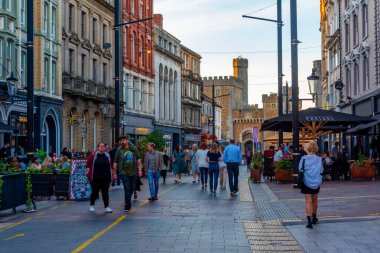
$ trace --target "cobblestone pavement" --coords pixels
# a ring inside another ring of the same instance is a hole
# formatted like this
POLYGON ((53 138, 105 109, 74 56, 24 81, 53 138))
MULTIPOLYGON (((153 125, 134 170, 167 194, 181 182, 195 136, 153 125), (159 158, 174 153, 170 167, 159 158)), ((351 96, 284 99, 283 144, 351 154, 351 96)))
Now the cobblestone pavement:
POLYGON ((88 201, 78 202, 68 201, 40 210, 33 214, 22 215, 7 221, 7 225, 0 228, 0 251, 16 253, 21 252, 107 252, 111 251, 130 252, 251 252, 249 241, 244 227, 245 221, 257 221, 254 204, 249 199, 248 173, 241 171, 240 192, 237 197, 229 197, 229 190, 218 190, 216 196, 210 195, 208 191, 201 191, 199 183, 193 184, 187 175, 181 184, 173 184, 174 178, 170 175, 166 185, 160 185, 159 201, 148 202, 148 185, 144 180, 143 190, 134 203, 135 213, 129 214, 122 213, 123 203, 123 190, 114 190, 110 192, 110 206, 115 211, 111 214, 104 214, 101 201, 96 202, 96 213, 88 213, 88 201))
POLYGON ((294 189, 291 184, 279 184, 275 183, 257 184, 251 184, 251 188, 255 202, 264 200, 281 203, 281 213, 289 211, 297 219, 283 219, 283 216, 277 211, 269 211, 272 213, 262 215, 262 208, 257 206, 258 217, 262 220, 268 220, 268 217, 283 221, 282 226, 288 230, 291 236, 295 239, 305 252, 317 253, 324 252, 380 252, 380 220, 378 217, 380 214, 380 195, 378 191, 380 184, 378 181, 373 181, 347 182, 339 181, 337 182, 324 182, 321 188, 321 192, 319 196, 319 206, 320 222, 311 229, 305 228, 305 208, 304 199, 299 189, 294 189))

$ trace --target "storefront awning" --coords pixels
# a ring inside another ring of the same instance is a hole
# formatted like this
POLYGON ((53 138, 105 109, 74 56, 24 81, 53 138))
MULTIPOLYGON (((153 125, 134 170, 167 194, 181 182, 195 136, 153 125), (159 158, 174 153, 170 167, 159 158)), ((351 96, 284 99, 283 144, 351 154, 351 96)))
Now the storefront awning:
POLYGON ((380 124, 380 114, 379 114, 372 117, 370 118, 372 119, 376 120, 375 121, 365 124, 361 124, 346 131, 346 135, 347 134, 355 135, 368 134, 368 129, 377 125, 380 124))
POLYGON ((0 123, 0 133, 13 133, 13 131, 14 129, 10 126, 1 122, 0 123))

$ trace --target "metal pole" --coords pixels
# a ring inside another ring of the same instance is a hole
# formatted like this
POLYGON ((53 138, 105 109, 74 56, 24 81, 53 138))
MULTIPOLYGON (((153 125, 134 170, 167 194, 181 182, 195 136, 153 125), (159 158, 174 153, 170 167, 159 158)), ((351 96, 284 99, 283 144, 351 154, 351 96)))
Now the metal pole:
POLYGON ((213 126, 212 124, 213 130, 213 141, 215 141, 215 84, 213 81, 212 92, 212 106, 213 122, 213 126))
POLYGON ((288 81, 286 81, 286 115, 290 114, 289 113, 289 88, 288 81))
MULTIPOLYGON (((291 51, 292 83, 292 120, 293 142, 293 146, 294 150, 293 157, 293 174, 298 173, 298 168, 300 156, 299 151, 299 118, 298 111, 299 107, 298 80, 298 44, 299 42, 297 36, 297 0, 290 0, 290 7, 291 29, 291 51)), ((296 177, 294 177, 294 183, 296 183, 296 177)))
MULTIPOLYGON (((282 0, 277 0, 277 29, 278 49, 278 53, 277 51, 278 57, 278 116, 284 115, 283 114, 283 103, 282 84, 283 80, 282 59, 282 25, 283 27, 282 18, 282 0)), ((283 142, 283 133, 282 129, 279 129, 279 147, 283 142)))
POLYGON ((120 64, 120 54, 121 56, 120 47, 120 26, 117 25, 120 23, 120 2, 119 0, 115 0, 115 33, 115 67, 114 65, 115 71, 115 78, 114 76, 115 84, 115 134, 115 138, 114 142, 115 144, 118 140, 120 133, 120 64))
POLYGON ((27 148, 28 153, 34 152, 34 67, 33 69, 34 63, 34 0, 28 0, 27 3, 27 41, 26 46, 27 44, 27 148))

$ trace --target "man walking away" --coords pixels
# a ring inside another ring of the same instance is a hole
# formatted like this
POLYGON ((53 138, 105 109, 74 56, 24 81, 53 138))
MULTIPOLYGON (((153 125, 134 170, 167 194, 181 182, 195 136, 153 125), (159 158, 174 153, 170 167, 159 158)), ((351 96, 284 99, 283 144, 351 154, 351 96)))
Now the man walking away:
POLYGON ((150 194, 151 196, 148 200, 152 201, 157 200, 158 200, 159 180, 162 163, 162 155, 158 152, 156 152, 154 143, 149 143, 147 147, 149 151, 145 154, 144 161, 144 168, 147 172, 147 176, 149 183, 150 194))
POLYGON ((241 164, 242 159, 242 155, 240 150, 235 144, 235 143, 234 139, 230 139, 230 143, 225 149, 223 159, 227 166, 229 180, 230 194, 231 196, 235 196, 238 191, 239 164, 241 164))
POLYGON ((250 171, 250 167, 252 159, 252 152, 250 147, 248 147, 245 155, 246 157, 247 167, 247 171, 250 171))
POLYGON ((119 140, 121 145, 117 151, 115 157, 113 168, 115 172, 119 165, 120 171, 120 175, 123 183, 124 189, 125 205, 124 212, 131 212, 131 199, 134 188, 135 190, 136 177, 137 175, 141 177, 142 175, 142 166, 141 162, 140 155, 136 147, 129 143, 129 139, 128 136, 122 136, 119 140))

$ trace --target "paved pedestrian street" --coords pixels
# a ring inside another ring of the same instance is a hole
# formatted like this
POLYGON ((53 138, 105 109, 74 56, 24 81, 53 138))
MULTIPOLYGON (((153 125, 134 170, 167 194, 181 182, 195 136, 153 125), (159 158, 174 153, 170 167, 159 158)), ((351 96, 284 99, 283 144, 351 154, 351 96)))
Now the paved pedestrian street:
MULTIPOLYGON (((96 213, 88 213, 88 201, 58 201, 54 200, 39 202, 43 208, 32 214, 19 214, 7 217, 0 225, 0 252, 23 252, 194 252, 380 252, 380 220, 375 216, 362 217, 355 219, 341 219, 322 217, 320 224, 315 225, 313 230, 306 229, 303 217, 304 207, 300 205, 295 207, 284 196, 294 199, 303 197, 289 186, 272 183, 252 183, 248 180, 249 174, 241 167, 238 197, 230 197, 229 190, 218 190, 216 196, 210 195, 208 191, 201 191, 199 183, 192 184, 192 176, 185 176, 181 184, 174 184, 174 177, 170 174, 165 185, 160 184, 159 200, 152 202, 146 201, 149 196, 147 181, 143 180, 142 192, 138 192, 138 199, 133 202, 135 213, 123 213, 123 189, 111 189, 110 195, 112 214, 104 214, 101 199, 96 202, 96 213)), ((367 187, 370 196, 378 182, 357 182, 363 187, 367 187)), ((336 197, 343 192, 344 183, 339 182, 341 190, 336 192, 336 197)), ((380 212, 380 206, 375 202, 371 208, 380 212)), ((352 212, 361 209, 359 205, 352 212)), ((352 191, 346 190, 348 196, 352 191)), ((304 203, 300 200, 296 202, 304 203)))

